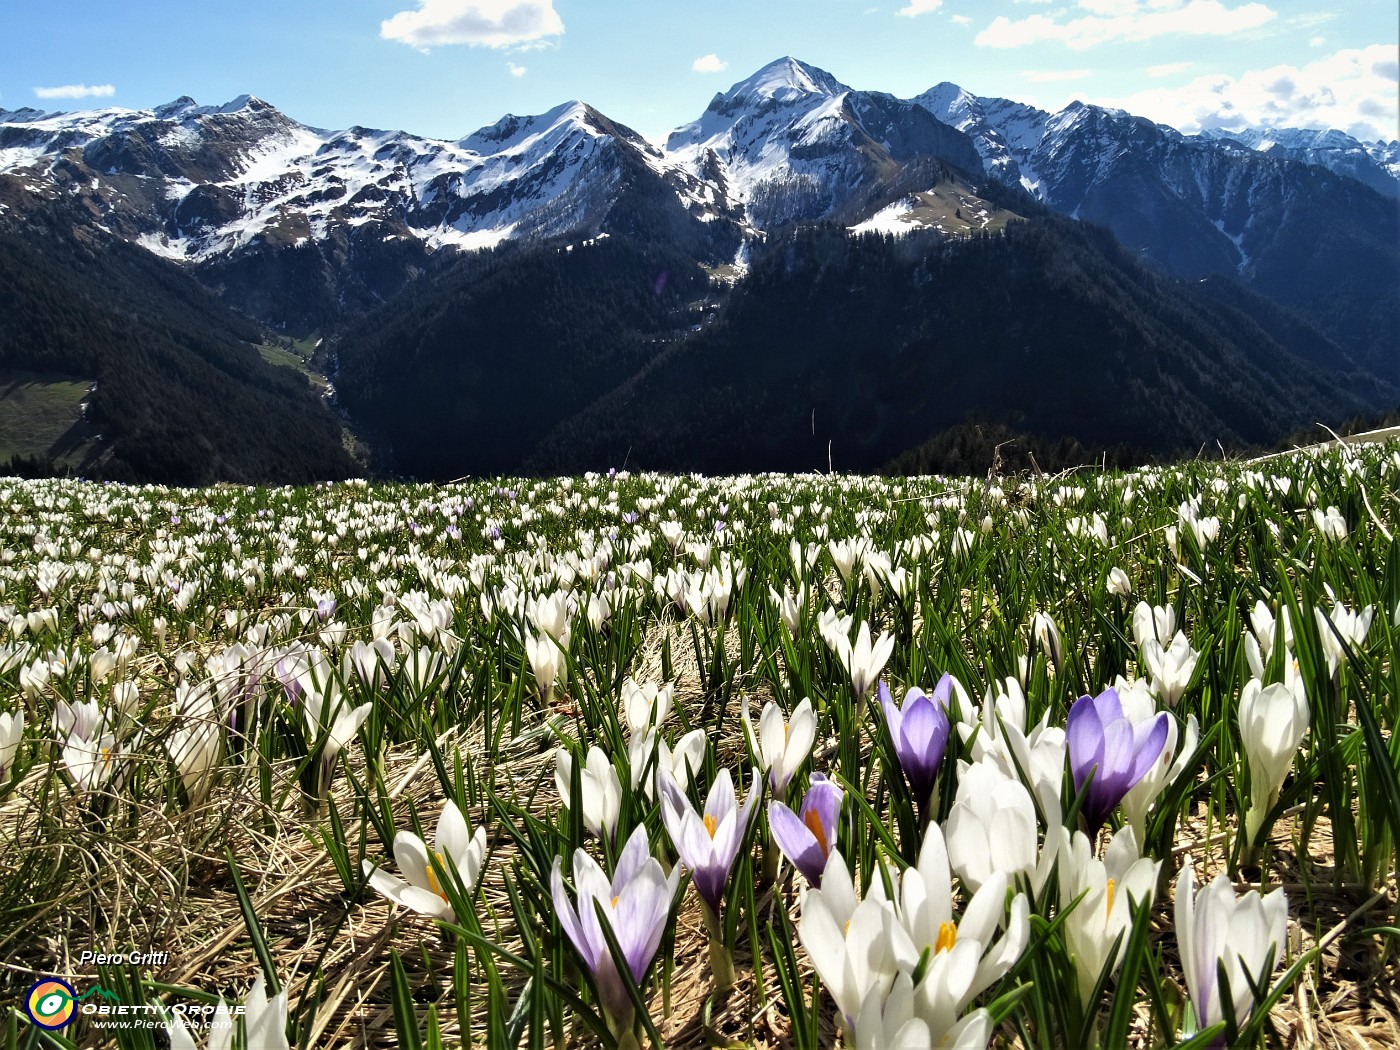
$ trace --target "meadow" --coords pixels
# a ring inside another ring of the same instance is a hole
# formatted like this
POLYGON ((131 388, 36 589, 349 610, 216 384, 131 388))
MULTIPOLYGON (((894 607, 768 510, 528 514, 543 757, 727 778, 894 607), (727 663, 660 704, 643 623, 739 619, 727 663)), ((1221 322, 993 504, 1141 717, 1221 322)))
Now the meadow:
POLYGON ((951 479, 773 475, 722 477, 609 474, 427 486, 358 482, 303 488, 137 488, 73 481, 0 479, 0 946, 6 1047, 779 1047, 1400 1046, 1396 855, 1400 823, 1400 441, 1162 468, 951 479))

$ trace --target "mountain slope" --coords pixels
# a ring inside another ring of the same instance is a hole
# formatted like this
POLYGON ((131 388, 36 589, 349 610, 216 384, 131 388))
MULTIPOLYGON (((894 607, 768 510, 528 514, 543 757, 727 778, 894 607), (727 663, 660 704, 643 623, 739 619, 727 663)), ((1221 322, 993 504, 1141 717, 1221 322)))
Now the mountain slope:
POLYGON ((455 270, 389 307, 337 343, 337 385, 346 408, 389 440, 396 469, 415 476, 443 478, 517 470, 524 454, 558 422, 628 378, 670 340, 680 338, 695 321, 688 305, 707 295, 708 279, 691 257, 660 240, 643 243, 633 237, 611 236, 582 242, 503 247, 498 252, 463 260, 455 270))
POLYGON ((1076 102, 1053 114, 1000 99, 981 99, 943 83, 915 100, 939 117, 957 125, 972 137, 988 171, 1019 182, 1056 211, 1108 227, 1127 249, 1141 252, 1176 277, 1194 279, 1225 273, 1307 317, 1365 366, 1391 381, 1400 380, 1400 361, 1393 351, 1400 340, 1400 305, 1393 292, 1400 283, 1400 216, 1393 201, 1355 180, 1318 167, 1208 138, 1189 138, 1172 129, 1123 112, 1076 102))
POLYGON ((29 224, 22 231, 0 230, 0 367, 85 377, 97 383, 87 406, 84 424, 102 434, 81 469, 86 475, 126 480, 201 484, 221 480, 249 482, 298 482, 349 476, 356 466, 342 448, 339 422, 298 373, 266 363, 253 344, 261 340, 258 327, 227 310, 196 282, 171 264, 112 238, 74 239, 69 223, 29 224))
POLYGON ((904 165, 918 158, 938 157, 954 167, 975 172, 981 165, 969 139, 917 107, 882 93, 853 91, 824 71, 787 57, 772 63, 715 97, 699 119, 676 130, 667 141, 667 153, 675 163, 712 187, 716 196, 755 229, 769 230, 791 222, 826 218, 838 213, 855 193, 898 176, 904 165))
POLYGON ((1394 197, 1400 196, 1400 141, 1385 142, 1362 142, 1341 131, 1287 128, 1246 128, 1239 131, 1207 130, 1199 133, 1199 138, 1229 147, 1236 146, 1275 157, 1323 167, 1335 174, 1354 179, 1384 195, 1394 197))
POLYGON ((354 312, 388 300, 435 266, 435 252, 483 249, 510 239, 540 238, 596 229, 638 173, 667 186, 678 200, 689 201, 699 184, 638 135, 580 102, 569 102, 537 117, 507 117, 454 143, 359 127, 333 133, 300 125, 260 99, 244 96, 222 107, 200 107, 187 98, 147 111, 109 110, 75 114, 11 113, 0 116, 0 183, 10 183, 14 211, 31 212, 61 199, 78 205, 75 215, 163 257, 190 265, 233 305, 265 321, 303 331, 333 325, 348 306, 354 312))
POLYGON ((567 102, 539 116, 508 116, 455 142, 364 128, 330 132, 302 125, 250 95, 221 106, 199 106, 187 97, 146 111, 108 109, 85 113, 0 112, 0 212, 0 225, 66 201, 76 221, 185 264, 232 306, 284 331, 301 334, 347 326, 466 253, 506 242, 588 237, 624 221, 619 199, 646 183, 645 197, 708 224, 710 234, 688 239, 705 265, 743 264, 743 243, 800 223, 834 220, 853 227, 898 230, 900 217, 916 210, 937 220, 941 205, 927 197, 938 184, 961 178, 966 196, 995 202, 1014 215, 1030 211, 992 186, 993 179, 1027 190, 1055 211, 1107 225, 1122 242, 1180 278, 1232 274, 1255 290, 1302 312, 1362 365, 1390 378, 1400 374, 1393 350, 1400 338, 1400 237, 1394 200, 1365 187, 1396 176, 1395 144, 1361 144, 1340 133, 1240 132, 1237 138, 1189 136, 1130 114, 1076 103, 1054 114, 1005 99, 979 98, 947 82, 910 101, 848 87, 824 70, 784 57, 716 95, 699 119, 673 131, 664 150, 582 102, 567 102))
POLYGON ((1128 445, 1160 454, 1194 450, 1206 441, 1237 445, 1275 440, 1312 416, 1339 419, 1397 396, 1394 388, 1377 385, 1350 392, 1289 352, 1248 316, 1141 267, 1104 233, 1062 220, 1010 224, 1002 235, 979 237, 955 248, 912 236, 896 242, 817 229, 791 238, 760 261, 714 328, 666 351, 634 378, 558 428, 526 462, 543 472, 598 469, 627 460, 634 467, 708 471, 825 469, 864 470, 876 468, 969 416, 1000 419, 1024 431, 1098 446, 1128 445))

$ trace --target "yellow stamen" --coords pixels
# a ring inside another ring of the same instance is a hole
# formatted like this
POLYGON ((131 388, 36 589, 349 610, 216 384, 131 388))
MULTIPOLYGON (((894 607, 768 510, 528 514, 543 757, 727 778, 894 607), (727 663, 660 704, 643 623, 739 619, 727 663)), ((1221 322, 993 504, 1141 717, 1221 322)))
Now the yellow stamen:
POLYGON ((1106 882, 1106 915, 1111 914, 1115 890, 1115 879, 1109 878, 1106 882))
POLYGON ((813 808, 808 810, 804 817, 804 824, 813 834, 824 857, 829 856, 830 848, 826 832, 817 811, 813 808))
POLYGON ((940 924, 939 931, 934 946, 935 954, 949 950, 957 943, 957 929, 954 923, 946 921, 940 924))
POLYGON ((710 838, 713 839, 717 831, 718 825, 716 818, 708 814, 703 817, 703 824, 708 833, 710 838))
POLYGON ((611 901, 611 908, 616 909, 619 900, 619 896, 614 896, 611 901))
MULTIPOLYGON (((445 901, 447 897, 439 882, 435 872, 430 861, 427 871, 427 875, 429 883, 429 887, 431 891, 445 901)), ((440 852, 434 851, 439 864, 445 864, 444 858, 440 852)))

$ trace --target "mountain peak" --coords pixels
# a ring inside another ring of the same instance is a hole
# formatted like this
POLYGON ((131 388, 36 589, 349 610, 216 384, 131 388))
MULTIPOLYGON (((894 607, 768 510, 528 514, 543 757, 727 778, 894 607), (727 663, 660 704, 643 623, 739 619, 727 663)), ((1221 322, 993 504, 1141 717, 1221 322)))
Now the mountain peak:
POLYGON ((190 96, 184 95, 174 100, 155 107, 152 111, 158 119, 168 120, 219 114, 232 114, 247 110, 255 112, 272 111, 275 107, 250 94, 242 94, 228 102, 217 106, 201 106, 190 96))
POLYGON ((766 65, 744 80, 733 85, 729 91, 717 96, 710 108, 715 109, 717 102, 729 107, 738 102, 750 100, 773 100, 784 102, 811 95, 834 97, 850 90, 825 71, 789 56, 785 56, 766 65))
POLYGON ((187 95, 183 95, 178 98, 166 103, 154 107, 153 112, 158 119, 170 119, 183 115, 199 108, 196 100, 187 95))
POLYGON ((588 105, 578 100, 570 100, 554 107, 543 114, 522 116, 509 113, 493 124, 486 126, 459 140, 458 144, 464 148, 480 154, 494 154, 521 147, 524 143, 562 125, 571 124, 595 131, 596 112, 588 105))

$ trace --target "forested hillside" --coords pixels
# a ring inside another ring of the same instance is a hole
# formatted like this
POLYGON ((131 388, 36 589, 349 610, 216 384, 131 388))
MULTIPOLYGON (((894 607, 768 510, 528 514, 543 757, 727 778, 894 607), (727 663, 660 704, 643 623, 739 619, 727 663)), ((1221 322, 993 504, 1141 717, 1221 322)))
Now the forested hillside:
POLYGON ((100 429, 101 439, 79 469, 90 477, 197 484, 221 480, 293 482, 349 476, 356 466, 342 447, 340 422, 298 373, 266 363, 255 346, 264 338, 257 325, 222 306, 212 294, 177 267, 123 242, 95 237, 77 240, 69 224, 35 217, 24 228, 0 230, 0 367, 73 375, 97 383, 87 409, 87 421, 100 429))
POLYGON ((1315 418, 1339 419, 1395 402, 1395 390, 1373 378, 1331 376, 1303 358, 1347 360, 1326 338, 1250 298, 1251 313, 1140 266, 1104 231, 1063 219, 1011 224, 1005 233, 956 244, 927 237, 854 237, 829 227, 801 231, 770 249, 711 329, 669 349, 635 377, 557 429, 526 462, 535 471, 573 471, 616 464, 723 472, 756 469, 874 469, 972 417, 995 418, 1018 431, 1095 448, 1122 446, 1157 455, 1194 451, 1204 442, 1239 447, 1275 441, 1315 418))

